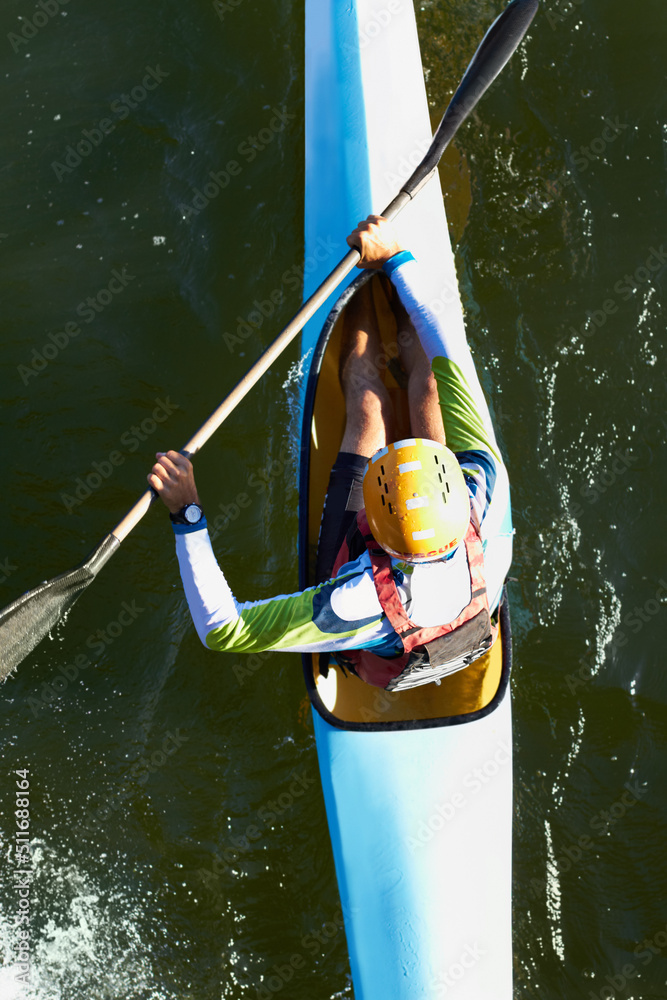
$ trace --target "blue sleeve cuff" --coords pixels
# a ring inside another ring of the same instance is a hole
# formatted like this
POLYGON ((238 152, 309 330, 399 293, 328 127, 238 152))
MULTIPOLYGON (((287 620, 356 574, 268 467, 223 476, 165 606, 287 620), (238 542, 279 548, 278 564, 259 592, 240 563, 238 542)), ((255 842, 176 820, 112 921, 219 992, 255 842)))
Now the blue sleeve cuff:
POLYGON ((385 274, 389 276, 400 266, 408 261, 412 261, 416 260, 411 251, 403 250, 396 254, 383 264, 382 269, 385 274))
POLYGON ((207 523, 205 515, 200 521, 192 525, 182 524, 178 524, 171 522, 174 533, 178 535, 190 533, 207 528, 207 523))

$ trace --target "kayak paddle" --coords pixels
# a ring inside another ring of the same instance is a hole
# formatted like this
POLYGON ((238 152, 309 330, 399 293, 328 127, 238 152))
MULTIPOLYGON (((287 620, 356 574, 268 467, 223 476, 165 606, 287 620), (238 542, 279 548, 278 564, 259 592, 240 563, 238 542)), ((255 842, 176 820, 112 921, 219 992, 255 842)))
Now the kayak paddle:
MULTIPOLYGON (((0 680, 4 680, 47 634, 71 607, 81 592, 85 590, 150 507, 157 495, 150 488, 81 564, 24 594, 0 612, 0 680)), ((389 219, 394 218, 431 178, 445 149, 458 129, 502 70, 522 40, 538 8, 538 0, 513 0, 487 31, 446 110, 427 153, 415 171, 382 214, 389 219)), ((359 250, 351 249, 310 297, 287 326, 181 451, 190 456, 196 454, 360 260, 359 250)))

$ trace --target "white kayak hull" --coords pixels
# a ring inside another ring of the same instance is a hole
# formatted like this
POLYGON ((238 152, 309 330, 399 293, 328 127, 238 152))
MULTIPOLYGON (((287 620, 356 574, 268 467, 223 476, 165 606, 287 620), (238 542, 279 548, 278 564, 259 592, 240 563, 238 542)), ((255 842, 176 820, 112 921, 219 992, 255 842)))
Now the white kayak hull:
POLYGON ((455 987, 457 1000, 510 1000, 512 995, 511 884, 512 761, 510 703, 507 696, 493 713, 478 721, 454 726, 398 732, 350 732, 332 727, 315 712, 315 726, 322 781, 344 917, 356 1000, 411 1000, 444 997, 455 987))
MULTIPOLYGON (((508 616, 504 614, 489 694, 480 680, 480 708, 465 713, 447 710, 447 687, 427 686, 411 700, 384 705, 382 691, 370 688, 371 701, 355 709, 354 697, 367 698, 369 686, 331 670, 325 679, 311 657, 305 660, 326 808, 343 911, 356 1000, 408 1000, 452 996, 460 1000, 512 1000, 511 887, 512 771, 511 713, 507 682, 511 657, 508 616), (429 690, 441 708, 428 709, 429 690)), ((347 251, 344 237, 358 221, 388 205, 428 148, 431 132, 412 2, 380 0, 306 0, 306 112, 305 299, 347 251)), ((420 260, 433 261, 431 297, 449 324, 464 324, 439 180, 436 176, 394 222, 400 238, 420 260)), ((307 585, 323 486, 314 491, 308 465, 322 461, 333 418, 315 420, 312 399, 326 347, 321 334, 336 296, 305 327, 301 345, 308 369, 301 465, 301 585, 307 585)))

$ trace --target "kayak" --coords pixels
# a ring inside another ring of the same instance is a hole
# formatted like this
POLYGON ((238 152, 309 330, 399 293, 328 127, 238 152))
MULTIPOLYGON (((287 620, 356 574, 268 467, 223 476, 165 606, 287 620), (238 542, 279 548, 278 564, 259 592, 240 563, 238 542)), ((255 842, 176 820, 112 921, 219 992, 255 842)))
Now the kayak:
MULTIPOLYGON (((512 1000, 511 880, 512 744, 510 699, 511 637, 506 594, 500 606, 499 637, 486 655, 436 684, 388 693, 340 669, 332 658, 307 653, 303 659, 356 1000, 410 1000, 446 996, 455 990, 456 1000, 512 1000)), ((362 0, 306 0, 305 299, 347 249, 344 238, 362 218, 388 204, 429 147, 431 132, 413 5, 362 0)), ((319 528, 328 478, 342 438, 345 414, 337 367, 344 309, 363 282, 370 279, 388 358, 395 333, 380 279, 358 272, 337 297, 327 302, 304 328, 301 344, 305 367, 299 479, 299 586, 312 586, 319 528)), ((394 223, 400 240, 422 261, 428 261, 432 296, 449 324, 464 323, 439 180, 436 175, 394 223)), ((384 377, 398 413, 405 412, 402 383, 389 363, 384 377)))

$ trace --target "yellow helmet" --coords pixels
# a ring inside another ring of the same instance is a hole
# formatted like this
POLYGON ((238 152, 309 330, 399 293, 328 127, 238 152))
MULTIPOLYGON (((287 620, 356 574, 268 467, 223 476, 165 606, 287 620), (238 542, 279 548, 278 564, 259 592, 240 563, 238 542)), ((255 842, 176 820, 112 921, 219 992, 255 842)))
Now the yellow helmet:
POLYGON ((405 439, 379 450, 369 461, 363 480, 363 493, 367 519, 374 537, 384 550, 394 557, 411 562, 428 562, 438 560, 452 553, 465 536, 470 518, 470 498, 461 467, 452 451, 440 443, 426 439, 405 439))

